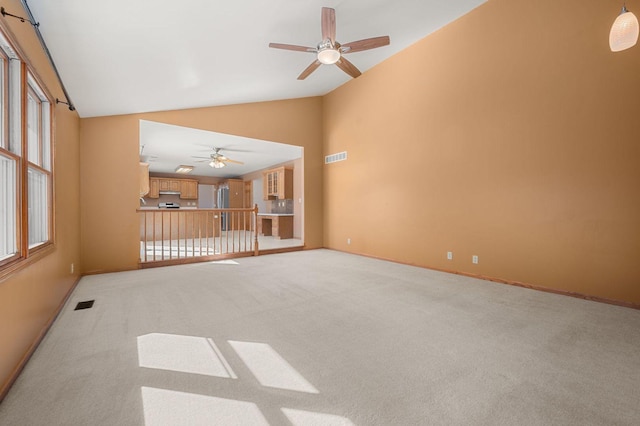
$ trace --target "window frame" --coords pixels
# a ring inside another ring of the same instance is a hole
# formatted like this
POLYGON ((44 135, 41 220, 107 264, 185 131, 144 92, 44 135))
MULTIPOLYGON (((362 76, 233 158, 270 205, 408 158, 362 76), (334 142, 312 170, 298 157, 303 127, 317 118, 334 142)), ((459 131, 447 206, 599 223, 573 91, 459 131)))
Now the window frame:
POLYGON ((26 62, 23 66, 23 82, 22 87, 24 91, 23 98, 23 143, 22 147, 24 166, 24 180, 25 189, 22 195, 24 199, 24 213, 22 219, 26 223, 25 236, 27 237, 25 242, 28 253, 33 253, 54 242, 53 223, 53 205, 52 134, 51 117, 53 112, 51 107, 52 103, 42 86, 26 62), (29 231, 29 181, 28 174, 31 169, 46 176, 46 221, 47 239, 31 246, 29 231), (36 100, 37 110, 37 137, 35 142, 37 146, 37 163, 32 162, 28 155, 31 148, 29 129, 30 120, 29 113, 29 99, 30 95, 36 100), (48 129, 44 129, 45 119, 49 124, 48 129), (48 150, 45 144, 49 144, 48 150), (45 108, 48 110, 45 115, 45 108), (45 132, 50 133, 45 136, 45 132))
POLYGON ((0 260, 0 281, 17 271, 44 257, 55 249, 55 158, 55 135, 54 131, 55 113, 53 98, 45 85, 31 66, 27 57, 11 37, 0 21, 0 55, 5 59, 1 71, 2 94, 0 96, 0 119, 2 120, 0 132, 0 154, 16 162, 15 180, 16 188, 15 213, 16 253, 0 260), (46 239, 29 247, 29 182, 28 175, 30 169, 46 176, 46 239), (38 102, 38 156, 37 163, 29 161, 28 98, 31 94, 38 102))
POLYGON ((2 92, 0 98, 0 124, 2 127, 0 130, 0 148, 9 151, 9 82, 9 64, 10 60, 9 56, 5 53, 4 49, 0 48, 0 57, 2 60, 2 65, 0 68, 1 75, 0 76, 1 81, 0 82, 2 92))
POLYGON ((42 112, 43 102, 38 95, 29 82, 26 84, 26 110, 25 114, 27 129, 27 142, 26 142, 28 154, 27 159, 28 162, 34 165, 41 166, 43 163, 43 155, 44 157, 42 142, 42 134, 43 130, 42 119, 43 121, 42 112), (31 139, 30 127, 29 126, 31 120, 30 109, 30 99, 34 99, 36 106, 36 117, 35 117, 37 125, 36 134, 36 139, 35 143, 37 150, 37 161, 33 162, 29 151, 31 150, 33 145, 31 139))
POLYGON ((2 268, 7 265, 17 261, 22 257, 21 249, 22 243, 22 233, 19 232, 22 225, 21 222, 21 196, 20 192, 22 177, 21 179, 20 167, 21 157, 1 147, 0 148, 0 155, 14 160, 16 165, 15 187, 14 190, 16 194, 16 199, 14 203, 15 209, 14 213, 15 221, 15 228, 16 248, 17 248, 16 252, 12 255, 0 260, 0 277, 2 277, 2 268))

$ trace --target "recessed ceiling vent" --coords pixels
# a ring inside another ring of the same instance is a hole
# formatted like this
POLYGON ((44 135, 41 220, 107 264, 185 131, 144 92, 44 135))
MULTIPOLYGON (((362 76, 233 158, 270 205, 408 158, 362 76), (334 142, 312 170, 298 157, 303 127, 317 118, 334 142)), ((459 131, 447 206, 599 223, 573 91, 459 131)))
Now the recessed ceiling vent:
POLYGON ((347 158, 347 153, 348 152, 344 151, 342 152, 325 156, 325 164, 328 164, 346 160, 347 158))

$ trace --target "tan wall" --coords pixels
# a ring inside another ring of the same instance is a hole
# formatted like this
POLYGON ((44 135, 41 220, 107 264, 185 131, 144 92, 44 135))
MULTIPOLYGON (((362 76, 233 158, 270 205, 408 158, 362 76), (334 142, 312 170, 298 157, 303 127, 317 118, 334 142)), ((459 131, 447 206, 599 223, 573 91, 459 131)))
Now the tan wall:
MULTIPOLYGON (((0 281, 0 396, 8 384, 13 374, 54 315, 65 296, 78 278, 80 267, 79 247, 80 243, 79 160, 79 120, 77 114, 68 110, 62 103, 55 108, 54 158, 55 188, 55 223, 56 235, 54 251, 26 268, 0 281), (75 264, 76 273, 70 274, 71 262, 75 264)), ((0 19, 0 25, 9 28, 37 74, 54 98, 65 99, 62 91, 31 26, 16 20, 0 19)), ((24 15, 20 1, 8 0, 2 4, 9 13, 24 15)))
POLYGON ((324 155, 347 150, 349 160, 324 167, 324 246, 430 267, 471 273, 640 304, 640 89, 640 46, 614 55, 608 48, 608 31, 619 10, 608 2, 493 0, 324 97, 324 155), (454 252, 454 260, 446 261, 446 251, 454 252), (472 255, 479 255, 479 265, 471 264, 472 255))
POLYGON ((81 195, 84 207, 82 211, 82 235, 83 271, 88 273, 130 269, 136 269, 139 255, 138 220, 135 211, 139 204, 137 184, 138 174, 139 120, 142 119, 300 146, 305 149, 304 207, 306 213, 304 234, 307 247, 322 247, 322 99, 317 97, 282 101, 118 116, 81 119, 81 195))

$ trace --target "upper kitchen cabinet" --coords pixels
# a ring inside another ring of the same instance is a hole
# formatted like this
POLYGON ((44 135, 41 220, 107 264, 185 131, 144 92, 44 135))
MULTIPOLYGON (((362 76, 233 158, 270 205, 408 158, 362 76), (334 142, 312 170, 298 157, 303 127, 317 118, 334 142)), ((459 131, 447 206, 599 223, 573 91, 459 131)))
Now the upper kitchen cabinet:
POLYGON ((167 191, 178 192, 181 190, 180 181, 181 180, 175 179, 159 179, 159 190, 162 191, 167 191))
POLYGON ((263 172, 263 192, 265 200, 284 199, 293 199, 293 169, 288 167, 280 167, 275 169, 271 169, 263 172))
POLYGON ((194 180, 189 180, 185 179, 180 181, 180 199, 198 199, 198 181, 194 180))
POLYGON ((149 169, 149 164, 144 162, 139 163, 140 170, 139 168, 140 173, 139 182, 139 194, 140 198, 144 197, 150 192, 149 169))
POLYGON ((150 178, 149 181, 149 192, 147 195, 148 198, 159 198, 159 179, 157 178, 150 178))
POLYGON ((190 199, 194 200, 198 199, 198 181, 193 179, 181 179, 167 178, 151 177, 149 180, 149 191, 146 197, 149 198, 159 198, 161 194, 166 193, 179 194, 181 199, 190 199))

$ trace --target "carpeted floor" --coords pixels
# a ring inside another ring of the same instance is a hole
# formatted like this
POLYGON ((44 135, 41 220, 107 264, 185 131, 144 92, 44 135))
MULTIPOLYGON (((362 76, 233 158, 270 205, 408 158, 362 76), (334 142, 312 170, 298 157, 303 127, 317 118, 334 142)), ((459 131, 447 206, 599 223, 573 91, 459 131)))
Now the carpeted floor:
POLYGON ((0 425, 353 425, 640 425, 640 311, 473 279, 326 250, 315 250, 239 259, 235 262, 196 264, 84 277, 26 368, 0 406, 0 425), (95 299, 93 308, 74 311, 77 302, 95 299))

